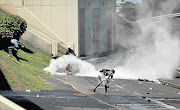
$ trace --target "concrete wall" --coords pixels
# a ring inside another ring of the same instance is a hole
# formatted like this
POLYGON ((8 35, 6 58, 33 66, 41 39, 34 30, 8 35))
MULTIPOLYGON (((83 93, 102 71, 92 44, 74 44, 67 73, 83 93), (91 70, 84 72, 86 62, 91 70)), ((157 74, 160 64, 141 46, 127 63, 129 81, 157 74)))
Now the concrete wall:
MULTIPOLYGON (((87 55, 93 55, 95 52, 93 43, 94 37, 94 30, 96 27, 93 26, 93 9, 98 8, 100 9, 100 25, 98 28, 100 28, 100 32, 99 37, 100 35, 99 43, 101 43, 97 46, 99 46, 99 54, 111 51, 115 49, 115 14, 116 0, 79 0, 79 10, 84 9, 85 11, 85 48, 86 52, 84 53, 87 55), (107 46, 110 45, 112 46, 107 46)), ((81 29, 79 26, 79 33, 81 33, 81 29)), ((79 17, 79 22, 81 21, 79 17)), ((79 25, 80 27, 80 24, 79 25)))
POLYGON ((116 20, 115 21, 116 17, 116 0, 105 0, 104 3, 105 8, 104 9, 104 19, 105 17, 104 23, 105 27, 104 25, 105 29, 104 27, 104 34, 105 32, 104 36, 106 36, 107 40, 106 38, 107 42, 109 42, 111 43, 108 45, 112 45, 109 47, 107 45, 107 50, 105 51, 113 51, 115 48, 115 42, 116 32, 116 28, 115 30, 116 26, 115 22, 116 20), (108 39, 109 36, 111 39, 110 41, 108 39))
POLYGON ((79 55, 80 51, 79 42, 81 39, 79 38, 80 34, 79 19, 80 18, 79 11, 81 9, 85 9, 85 43, 84 47, 86 51, 85 55, 91 55, 95 53, 94 51, 96 48, 93 43, 94 30, 93 23, 93 8, 100 8, 100 26, 98 27, 100 32, 99 37, 100 35, 98 42, 100 42, 97 47, 99 48, 99 54, 102 53, 114 50, 115 24, 114 26, 115 16, 115 12, 116 0, 0 0, 0 8, 6 12, 10 14, 14 14, 20 16, 26 20, 28 25, 39 32, 47 36, 42 39, 41 35, 35 35, 28 32, 21 38, 28 39, 38 39, 45 42, 38 42, 41 43, 47 42, 44 44, 38 44, 44 52, 50 53, 46 49, 50 48, 53 55, 57 55, 57 50, 56 42, 63 47, 67 49, 67 45, 71 45, 75 51, 76 55, 79 55), (44 51, 44 46, 46 43, 46 48, 44 51), (55 46, 51 47, 50 44, 55 46), (40 38, 34 38, 38 36, 40 38), (51 42, 49 39, 52 39, 51 42), (54 44, 52 41, 55 41, 54 44))
POLYGON ((78 27, 78 15, 77 0, 0 0, 0 8, 4 11, 10 14, 13 14, 18 15, 25 19, 27 22, 27 24, 36 30, 44 34, 50 38, 56 41, 60 45, 64 47, 65 49, 70 43, 70 45, 74 45, 75 52, 78 56, 78 27))
POLYGON ((36 49, 37 50, 38 50, 50 56, 57 56, 52 54, 57 53, 58 53, 58 43, 52 39, 38 31, 33 28, 29 26, 28 25, 27 30, 23 35, 21 38, 21 39, 25 45, 29 46, 36 49))
POLYGON ((0 110, 26 110, 8 99, 0 95, 0 110))
POLYGON ((24 7, 25 7, 32 13, 42 22, 51 30, 66 44, 65 46, 66 48, 69 43, 71 45, 75 44, 74 48, 77 55, 78 43, 78 30, 78 9, 78 4, 77 0, 24 0, 24 7))

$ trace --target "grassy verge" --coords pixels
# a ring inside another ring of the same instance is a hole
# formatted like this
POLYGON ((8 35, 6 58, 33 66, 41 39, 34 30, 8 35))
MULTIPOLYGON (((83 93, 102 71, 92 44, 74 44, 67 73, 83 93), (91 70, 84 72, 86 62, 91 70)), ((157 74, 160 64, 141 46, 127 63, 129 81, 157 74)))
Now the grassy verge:
POLYGON ((19 50, 17 54, 21 59, 21 62, 17 61, 18 60, 14 57, 9 57, 7 52, 1 50, 0 53, 0 68, 4 75, 6 79, 12 90, 21 91, 29 90, 34 91, 52 90, 53 89, 39 78, 40 77, 51 77, 49 73, 44 73, 46 72, 42 69, 48 66, 51 59, 52 58, 40 52, 33 49, 27 48, 29 49, 34 53, 29 53, 22 50, 19 50))
MULTIPOLYGON (((0 50, 0 69, 3 74, 5 77, 9 85, 12 90, 21 91, 29 90, 34 91, 38 91, 51 90, 53 89, 39 78, 42 77, 51 77, 50 74, 45 73, 42 69, 48 66, 51 59, 52 58, 40 52, 29 47, 28 48, 31 52, 32 50, 32 53, 19 50, 17 54, 21 59, 21 62, 17 61, 18 60, 14 57, 9 57, 7 52, 0 50)), ((3 11, 0 8, 0 16, 9 15, 3 11)))

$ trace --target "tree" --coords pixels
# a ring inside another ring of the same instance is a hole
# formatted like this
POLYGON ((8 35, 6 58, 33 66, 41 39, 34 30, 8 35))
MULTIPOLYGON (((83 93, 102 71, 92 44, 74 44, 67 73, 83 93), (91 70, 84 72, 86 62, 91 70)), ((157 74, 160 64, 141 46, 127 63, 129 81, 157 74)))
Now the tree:
POLYGON ((0 17, 0 50, 2 50, 2 49, 7 51, 7 48, 10 44, 10 39, 12 35, 18 40, 19 38, 20 40, 21 35, 26 31, 27 25, 26 21, 18 16, 14 15, 1 14, 0 17))
POLYGON ((18 40, 20 38, 22 34, 26 31, 27 25, 26 21, 22 18, 16 15, 4 15, 6 16, 1 16, 0 19, 0 38, 8 38, 12 36, 13 35, 17 36, 18 40))

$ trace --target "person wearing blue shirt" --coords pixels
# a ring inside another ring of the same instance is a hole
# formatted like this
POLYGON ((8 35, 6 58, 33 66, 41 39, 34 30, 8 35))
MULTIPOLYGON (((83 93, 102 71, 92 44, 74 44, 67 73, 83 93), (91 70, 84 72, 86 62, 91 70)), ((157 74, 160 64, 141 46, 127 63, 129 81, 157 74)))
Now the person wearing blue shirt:
POLYGON ((12 50, 14 49, 16 51, 19 49, 18 40, 13 38, 13 35, 11 38, 11 42, 10 40, 11 44, 8 48, 9 53, 12 58, 13 55, 12 50))

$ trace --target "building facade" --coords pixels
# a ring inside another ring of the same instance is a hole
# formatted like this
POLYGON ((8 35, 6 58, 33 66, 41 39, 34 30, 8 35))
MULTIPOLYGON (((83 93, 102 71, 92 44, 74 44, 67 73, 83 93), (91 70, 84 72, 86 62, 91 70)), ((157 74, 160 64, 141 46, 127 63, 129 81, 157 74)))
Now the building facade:
MULTIPOLYGON (((23 18, 27 21, 28 27, 27 32, 21 37, 27 41, 31 41, 32 38, 35 39, 37 38, 39 40, 33 40, 34 42, 38 41, 38 48, 43 51, 46 47, 46 50, 52 49, 49 52, 55 56, 56 56, 58 51, 58 46, 62 46, 63 48, 67 48, 67 45, 72 45, 73 48, 78 56, 96 55, 114 50, 114 46, 115 42, 114 40, 115 36, 115 14, 116 0, 0 0, 0 9, 10 14, 18 15, 23 18)), ((30 44, 31 42, 27 43, 30 44)))
POLYGON ((82 55, 97 55, 111 51, 115 49, 114 45, 115 43, 114 39, 115 37, 115 21, 116 1, 114 0, 79 0, 78 6, 79 10, 79 54, 82 55))

